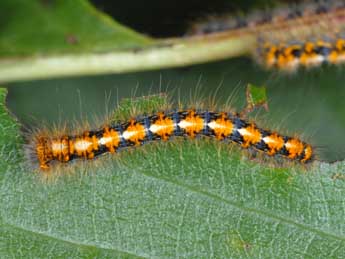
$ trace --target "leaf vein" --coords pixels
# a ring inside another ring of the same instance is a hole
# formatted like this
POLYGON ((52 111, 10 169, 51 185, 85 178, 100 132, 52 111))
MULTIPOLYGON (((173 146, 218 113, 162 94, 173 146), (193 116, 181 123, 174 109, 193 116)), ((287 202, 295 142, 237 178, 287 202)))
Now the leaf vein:
POLYGON ((90 244, 90 243, 77 242, 74 240, 69 239, 65 239, 61 237, 48 234, 49 233, 42 232, 35 230, 30 229, 20 225, 15 225, 17 224, 7 222, 3 222, 2 226, 3 225, 16 229, 20 231, 29 232, 32 234, 42 236, 47 238, 56 240, 60 242, 68 243, 68 244, 91 248, 106 250, 119 253, 125 254, 129 256, 131 256, 142 259, 147 259, 151 258, 141 255, 134 254, 128 251, 123 250, 110 247, 106 247, 101 245, 90 244))
POLYGON ((281 216, 256 208, 251 208, 243 206, 238 203, 224 198, 217 195, 200 189, 196 187, 190 186, 186 184, 163 177, 159 177, 151 174, 137 171, 137 173, 154 179, 163 181, 163 182, 171 184, 176 185, 187 190, 191 192, 197 193, 215 200, 225 203, 242 211, 252 214, 260 215, 272 220, 277 221, 283 223, 287 225, 291 225, 297 228, 305 230, 316 234, 322 237, 322 236, 331 238, 337 240, 345 241, 345 237, 341 236, 318 229, 314 227, 305 225, 285 216, 281 216))

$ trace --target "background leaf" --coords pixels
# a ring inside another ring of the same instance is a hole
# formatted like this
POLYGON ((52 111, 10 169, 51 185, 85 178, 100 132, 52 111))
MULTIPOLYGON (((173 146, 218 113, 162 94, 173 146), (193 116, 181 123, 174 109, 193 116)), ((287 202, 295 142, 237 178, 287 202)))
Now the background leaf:
POLYGON ((57 177, 52 181, 45 181, 37 174, 27 169, 27 162, 23 160, 23 149, 20 144, 18 127, 1 105, 0 115, 3 121, 7 121, 7 126, 0 129, 0 139, 8 144, 1 154, 1 222, 0 239, 2 258, 24 256, 38 258, 115 258, 243 258, 254 257, 273 258, 342 258, 345 252, 344 197, 345 193, 344 162, 329 164, 316 162, 306 168, 297 165, 279 168, 268 167, 267 164, 243 159, 238 147, 204 140, 190 141, 177 140, 170 143, 157 143, 133 150, 124 151, 114 156, 103 156, 98 162, 76 163, 74 174, 57 177))
POLYGON ((9 0, 5 0, 1 2, 1 22, 0 55, 4 58, 27 56, 72 53, 79 52, 83 53, 87 52, 134 48, 140 48, 150 43, 151 39, 135 32, 119 24, 115 21, 93 8, 88 2, 83 0, 69 1, 31 0, 33 1, 9 0))
POLYGON ((109 73, 119 73, 185 65, 221 59, 231 56, 236 56, 248 54, 256 40, 251 36, 245 36, 239 39, 226 36, 206 38, 188 39, 155 40, 135 32, 119 24, 95 9, 86 0, 66 1, 40 0, 25 1, 17 0, 5 0, 0 2, 0 82, 7 82, 23 80, 64 76, 89 75, 109 73))

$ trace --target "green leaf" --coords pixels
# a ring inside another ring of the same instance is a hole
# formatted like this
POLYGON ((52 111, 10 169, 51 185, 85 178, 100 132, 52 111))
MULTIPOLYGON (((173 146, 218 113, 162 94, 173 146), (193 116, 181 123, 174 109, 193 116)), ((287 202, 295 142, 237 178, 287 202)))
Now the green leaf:
POLYGON ((248 84, 247 89, 247 104, 253 107, 265 104, 266 102, 267 104, 266 87, 263 87, 265 86, 260 87, 250 84, 248 84))
POLYGON ((266 111, 268 111, 268 106, 266 92, 266 87, 260 87, 250 84, 247 85, 246 96, 246 101, 247 103, 245 108, 242 112, 242 115, 245 115, 251 112, 256 108, 261 107, 265 108, 266 111))
POLYGON ((44 181, 40 175, 29 169, 23 155, 23 143, 17 123, 8 114, 3 103, 6 91, 2 89, 0 95, 2 101, 0 107, 0 201, 0 258, 180 258, 345 258, 345 204, 345 162, 331 164, 316 162, 305 167, 291 164, 270 166, 266 163, 247 160, 237 146, 203 139, 191 141, 180 139, 166 143, 157 143, 107 156, 85 163, 78 162, 73 165, 74 173, 58 177, 53 181, 44 181))
POLYGON ((0 5, 0 23, 4 25, 0 29, 3 36, 0 39, 0 56, 5 57, 10 57, 57 54, 98 51, 135 48, 140 48, 151 42, 149 38, 139 34, 119 24, 95 9, 85 0, 64 1, 36 0, 27 1, 17 0, 3 0, 0 5))
POLYGON ((112 119, 114 121, 124 120, 129 118, 134 115, 138 115, 138 111, 142 114, 151 114, 158 111, 162 109, 162 107, 167 107, 169 104, 167 95, 163 93, 159 94, 146 96, 145 97, 133 98, 125 98, 121 99, 118 107, 113 114, 112 119))
POLYGON ((7 82, 43 78, 111 73, 119 73, 186 65, 221 59, 246 54, 253 48, 256 39, 251 36, 233 37, 229 34, 218 37, 186 39, 186 38, 163 40, 153 39, 135 32, 121 25, 104 14, 98 11, 85 0, 77 0, 73 1, 65 0, 56 1, 52 0, 33 0, 29 1, 15 0, 2 0, 0 4, 0 82, 7 82))

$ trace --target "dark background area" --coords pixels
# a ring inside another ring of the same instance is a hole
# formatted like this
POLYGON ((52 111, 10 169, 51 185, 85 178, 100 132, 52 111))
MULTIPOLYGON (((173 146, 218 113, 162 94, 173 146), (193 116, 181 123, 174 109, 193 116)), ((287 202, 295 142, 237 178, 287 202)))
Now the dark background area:
POLYGON ((121 23, 138 31, 156 37, 166 37, 179 36, 183 35, 190 24, 194 21, 207 16, 228 13, 239 13, 248 12, 249 9, 258 7, 262 8, 266 8, 274 6, 278 2, 273 0, 216 0, 202 1, 204 0, 176 0, 172 1, 154 0, 147 0, 143 1, 137 0, 118 1, 100 0, 91 0, 92 3, 99 9, 108 14, 121 23))

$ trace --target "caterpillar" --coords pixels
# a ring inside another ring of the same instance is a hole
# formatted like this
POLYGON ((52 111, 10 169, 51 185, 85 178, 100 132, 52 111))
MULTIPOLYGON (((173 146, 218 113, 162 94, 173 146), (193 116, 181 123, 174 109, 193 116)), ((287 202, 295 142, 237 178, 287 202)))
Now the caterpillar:
POLYGON ((345 2, 334 0, 329 1, 308 1, 301 4, 288 7, 277 8, 270 10, 254 12, 245 17, 240 18, 222 17, 213 17, 202 23, 196 24, 190 32, 191 35, 195 34, 202 35, 210 33, 227 31, 230 37, 236 37, 245 34, 250 34, 254 36, 256 40, 251 53, 253 58, 261 65, 268 69, 274 69, 288 71, 293 71, 300 67, 304 67, 308 68, 328 64, 335 65, 344 63, 344 39, 345 2))
POLYGON ((227 140, 239 144, 244 148, 252 148, 256 150, 261 151, 270 156, 278 155, 294 161, 298 161, 302 163, 308 163, 314 159, 313 148, 308 144, 296 138, 281 135, 275 132, 259 128, 255 123, 250 123, 235 113, 204 111, 192 109, 186 110, 167 112, 159 112, 155 114, 136 119, 132 119, 126 122, 108 125, 98 130, 86 131, 80 135, 53 137, 42 134, 36 134, 33 145, 34 154, 41 170, 50 170, 52 163, 66 163, 79 158, 92 159, 105 153, 114 153, 124 148, 139 146, 149 142, 162 140, 166 141, 175 136, 182 136, 192 138, 200 136, 211 137, 221 141, 227 140))
POLYGON ((339 64, 345 62, 345 38, 339 38, 335 40, 327 40, 308 41, 305 43, 276 44, 268 43, 263 43, 263 47, 259 48, 258 55, 261 57, 257 58, 268 68, 273 68, 285 70, 294 70, 298 67, 311 67, 323 64, 339 64))

